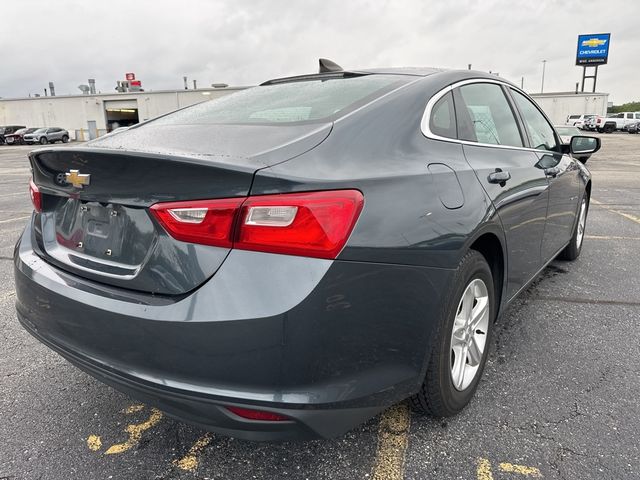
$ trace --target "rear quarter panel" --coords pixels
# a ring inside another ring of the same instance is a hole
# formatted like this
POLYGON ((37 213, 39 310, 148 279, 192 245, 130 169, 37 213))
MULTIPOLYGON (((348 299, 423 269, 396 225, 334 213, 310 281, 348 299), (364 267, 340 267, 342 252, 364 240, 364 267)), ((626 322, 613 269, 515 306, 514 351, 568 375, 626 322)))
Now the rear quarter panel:
POLYGON ((379 101, 374 105, 338 120, 326 141, 305 154, 257 173, 251 191, 252 195, 332 189, 355 188, 363 192, 366 204, 347 244, 314 298, 318 303, 301 315, 291 311, 285 323, 285 344, 315 352, 329 364, 341 364, 340 359, 357 357, 368 364, 372 372, 404 371, 413 389, 401 389, 405 395, 414 393, 422 382, 428 363, 432 342, 437 333, 457 266, 474 239, 489 230, 501 238, 502 229, 493 207, 464 156, 460 144, 428 139, 421 133, 420 123, 428 98, 445 85, 420 80, 379 101))

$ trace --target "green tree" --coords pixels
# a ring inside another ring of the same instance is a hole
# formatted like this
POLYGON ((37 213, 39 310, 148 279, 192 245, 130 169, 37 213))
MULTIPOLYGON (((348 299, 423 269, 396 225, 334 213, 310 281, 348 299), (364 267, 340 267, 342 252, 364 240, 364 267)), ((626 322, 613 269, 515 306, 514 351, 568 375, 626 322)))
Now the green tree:
POLYGON ((614 105, 608 109, 608 113, 631 112, 636 112, 640 111, 640 101, 633 101, 635 102, 630 102, 620 105, 614 105))

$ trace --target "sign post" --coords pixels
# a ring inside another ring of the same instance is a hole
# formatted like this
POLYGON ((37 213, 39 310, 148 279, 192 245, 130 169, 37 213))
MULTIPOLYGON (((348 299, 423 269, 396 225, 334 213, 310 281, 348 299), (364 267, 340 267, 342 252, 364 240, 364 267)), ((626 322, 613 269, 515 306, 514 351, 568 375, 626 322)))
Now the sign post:
POLYGON ((589 78, 593 79, 593 91, 595 94, 597 80, 598 66, 600 65, 607 64, 609 51, 610 37, 611 33, 604 33, 600 34, 583 34, 578 36, 578 40, 576 58, 576 65, 583 67, 583 74, 581 91, 584 93, 585 79, 589 78), (593 75, 587 75, 587 67, 594 67, 595 70, 593 75))

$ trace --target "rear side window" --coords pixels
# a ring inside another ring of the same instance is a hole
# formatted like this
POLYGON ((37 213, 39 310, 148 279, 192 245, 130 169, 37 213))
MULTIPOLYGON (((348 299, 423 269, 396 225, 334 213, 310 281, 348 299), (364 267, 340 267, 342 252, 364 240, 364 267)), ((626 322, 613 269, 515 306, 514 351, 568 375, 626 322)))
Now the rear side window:
POLYGON ((276 124, 306 122, 316 122, 333 118, 352 110, 416 78, 407 76, 381 75, 362 75, 364 76, 315 79, 254 87, 184 109, 160 118, 151 123, 158 125, 222 124, 276 124))
POLYGON ((542 150, 557 151, 558 146, 554 130, 541 112, 530 100, 520 93, 514 90, 511 90, 515 102, 522 115, 525 124, 531 138, 531 147, 542 150))
POLYGON ((635 115, 635 119, 636 119, 640 120, 640 113, 636 113, 635 115))
POLYGON ((429 129, 433 134, 448 138, 456 139, 457 135, 457 131, 453 99, 453 95, 449 92, 439 100, 436 102, 431 111, 431 115, 429 121, 429 129))
POLYGON ((521 147, 523 143, 515 116, 501 87, 497 84, 483 83, 460 86, 459 95, 462 105, 456 104, 457 110, 459 138, 463 140, 476 141, 480 143, 521 147))

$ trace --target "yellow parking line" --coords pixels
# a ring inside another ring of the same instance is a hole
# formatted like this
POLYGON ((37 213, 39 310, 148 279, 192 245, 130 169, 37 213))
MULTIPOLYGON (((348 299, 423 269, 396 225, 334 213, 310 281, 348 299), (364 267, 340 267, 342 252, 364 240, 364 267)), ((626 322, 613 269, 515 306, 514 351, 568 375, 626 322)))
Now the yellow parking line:
POLYGON ((636 240, 634 241, 640 240, 640 237, 634 237, 618 236, 596 235, 585 235, 586 240, 587 239, 596 240, 636 240))
POLYGON ((15 196, 22 195, 27 196, 28 194, 28 193, 25 189, 25 192, 17 192, 13 193, 5 194, 0 195, 0 198, 15 196))
POLYGON ((15 296, 15 291, 9 291, 0 294, 0 302, 1 302, 10 298, 13 296, 15 296))
POLYGON ((122 413, 129 414, 137 413, 138 412, 142 411, 145 407, 145 405, 141 404, 134 404, 124 409, 122 413))
POLYGON ((408 443, 408 436, 411 420, 409 408, 406 404, 399 404, 390 408, 382 414, 379 425, 378 434, 378 442, 376 456, 372 478, 375 480, 402 480, 404 475, 404 470, 405 454, 408 443))
POLYGON ((0 224, 8 223, 14 221, 22 220, 27 219, 31 217, 31 215, 26 215, 28 216, 25 216, 0 220, 0 224))
POLYGON ((90 435, 87 439, 87 445, 90 450, 95 451, 99 450, 102 446, 102 442, 100 436, 94 435, 90 435))
POLYGON ((509 463, 500 463, 499 466, 500 470, 504 472, 520 474, 521 475, 533 477, 543 477, 539 469, 535 467, 531 467, 520 465, 516 465, 509 463))
POLYGON ((636 223, 640 224, 640 217, 624 212, 614 209, 594 199, 591 199, 591 202, 600 207, 606 210, 619 215, 632 221, 636 223))
POLYGON ((493 480, 493 478, 490 461, 484 458, 478 458, 478 464, 476 473, 477 475, 477 480, 493 480))
POLYGON ((139 424, 129 424, 124 430, 129 434, 129 438, 123 443, 113 445, 104 453, 108 455, 123 453, 138 444, 144 432, 154 426, 163 418, 163 413, 153 407, 152 413, 149 419, 139 424))
POLYGON ((210 433, 206 433, 196 441, 185 456, 178 460, 174 460, 173 464, 182 470, 187 471, 194 471, 198 467, 199 461, 199 453, 212 441, 212 436, 210 433))

